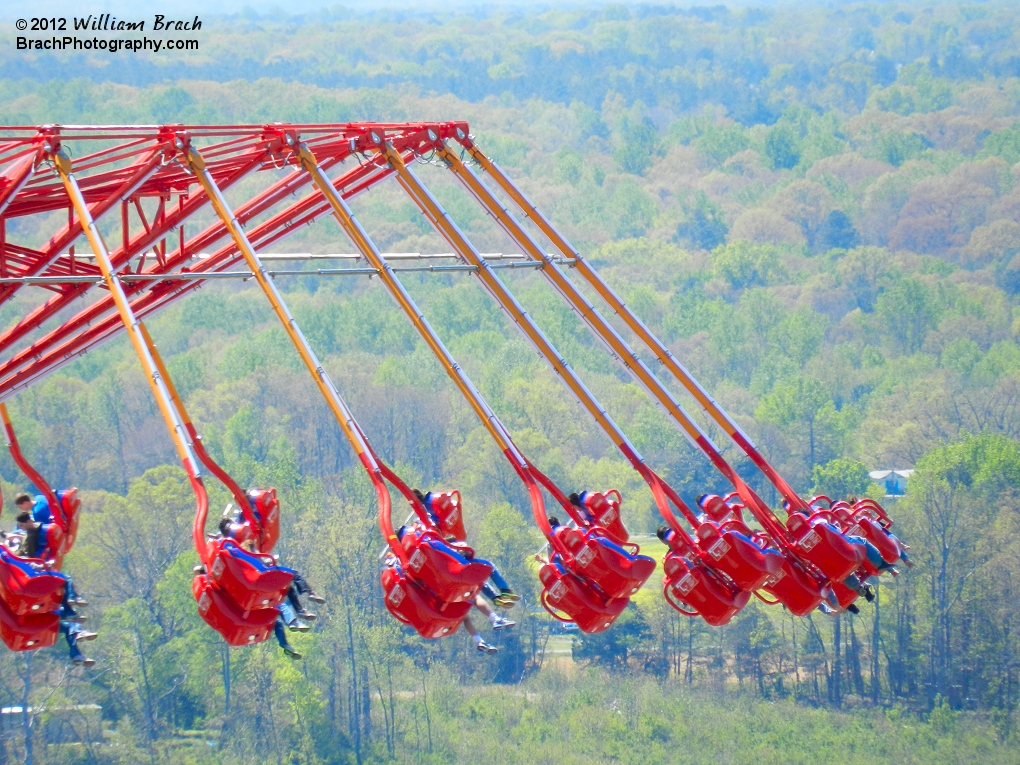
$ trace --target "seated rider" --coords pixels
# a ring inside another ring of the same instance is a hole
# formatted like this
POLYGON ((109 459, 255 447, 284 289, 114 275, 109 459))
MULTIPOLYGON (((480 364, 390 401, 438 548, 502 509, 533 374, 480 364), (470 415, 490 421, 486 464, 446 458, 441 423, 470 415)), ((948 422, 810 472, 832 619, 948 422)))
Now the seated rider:
MULTIPOLYGON (((301 574, 293 569, 282 567, 294 575, 287 593, 287 601, 279 606, 284 625, 293 631, 306 632, 310 630, 310 626, 300 620, 312 621, 316 619, 317 615, 305 609, 300 600, 300 595, 307 595, 310 600, 317 603, 325 603, 325 599, 315 593, 301 574)), ((223 538, 238 541, 238 546, 246 552, 257 555, 254 538, 249 529, 239 518, 239 512, 234 515, 222 518, 218 526, 220 534, 223 538)), ((257 564, 259 567, 268 565, 260 558, 257 564)), ((274 565, 278 565, 278 556, 273 555, 274 565)), ((287 648, 281 643, 286 652, 287 648)))
POLYGON ((7 546, 0 548, 0 558, 9 565, 17 566, 30 576, 36 576, 44 573, 56 576, 64 580, 64 589, 61 607, 57 613, 60 617, 59 628, 69 646, 69 657, 75 665, 90 667, 94 665, 94 660, 85 657, 77 643, 93 640, 97 637, 97 633, 84 631, 80 623, 86 620, 85 616, 77 613, 72 606, 85 607, 88 603, 76 595, 71 578, 61 572, 50 569, 31 560, 24 559, 37 557, 38 553, 46 554, 46 550, 38 550, 40 525, 34 522, 29 512, 22 512, 17 519, 19 528, 24 534, 8 537, 8 542, 17 538, 21 541, 19 548, 13 552, 20 556, 16 558, 9 553, 7 546))
MULTIPOLYGON (((509 629, 515 626, 515 622, 499 615, 495 612, 480 592, 475 598, 473 605, 488 618, 493 630, 509 629)), ((470 636, 477 650, 484 653, 493 654, 498 652, 498 648, 485 642, 468 616, 463 621, 464 627, 470 636)), ((421 524, 414 524, 410 526, 401 526, 396 532, 398 541, 402 540, 404 535, 415 528, 422 529, 421 524)), ((450 550, 455 554, 468 559, 462 555, 463 549, 450 546, 450 550)), ((392 555, 387 558, 386 565, 396 565, 396 559, 392 555)), ((492 565, 486 561, 476 558, 472 558, 477 562, 492 565)))
MULTIPOLYGON (((904 543, 884 525, 877 524, 887 536, 891 538, 896 545, 899 554, 899 558, 908 569, 912 569, 915 565, 910 559, 908 554, 909 546, 904 543)), ((847 503, 851 508, 857 505, 858 499, 854 495, 848 498, 847 503)))
POLYGON ((489 581, 484 582, 482 592, 497 606, 503 608, 512 608, 514 604, 520 600, 520 596, 515 594, 507 581, 494 563, 476 557, 473 549, 467 545, 466 540, 457 538, 452 534, 443 532, 439 517, 433 507, 433 492, 424 494, 418 489, 411 490, 425 508, 430 520, 437 530, 443 533, 444 540, 459 553, 468 559, 476 561, 490 566, 492 570, 489 581))
MULTIPOLYGON (((234 539, 243 548, 251 552, 258 552, 255 548, 255 532, 245 523, 240 509, 235 509, 223 518, 219 525, 219 531, 224 538, 234 539)), ((305 595, 314 603, 322 604, 326 602, 324 598, 314 592, 303 576, 295 570, 291 588, 288 592, 288 600, 300 617, 310 620, 314 620, 316 615, 305 610, 299 599, 299 595, 305 595)), ((256 497, 259 493, 259 489, 249 489, 247 495, 256 521, 261 523, 262 519, 257 508, 256 497)))
POLYGON ((34 520, 40 523, 50 523, 52 520, 52 515, 48 500, 42 495, 38 495, 33 498, 30 494, 24 492, 17 495, 15 499, 15 504, 20 512, 30 512, 34 520))
MULTIPOLYGON (((48 531, 52 524, 35 521, 30 513, 22 512, 16 517, 17 527, 23 534, 17 553, 20 557, 45 561, 50 560, 56 553, 49 548, 48 531)), ((75 613, 74 606, 85 607, 89 604, 77 595, 71 577, 61 571, 55 570, 32 563, 33 567, 38 571, 45 571, 64 580, 65 584, 61 615, 66 620, 72 622, 82 622, 86 620, 86 616, 75 613)))

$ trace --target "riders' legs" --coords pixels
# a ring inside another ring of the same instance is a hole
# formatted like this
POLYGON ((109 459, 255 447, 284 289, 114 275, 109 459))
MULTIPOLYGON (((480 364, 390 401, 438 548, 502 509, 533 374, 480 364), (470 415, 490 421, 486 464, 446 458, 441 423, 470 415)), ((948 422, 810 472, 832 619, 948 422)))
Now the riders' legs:
POLYGON ((73 660, 83 655, 77 644, 77 635, 82 629, 79 624, 61 620, 59 624, 60 631, 64 634, 69 650, 69 657, 73 660))
POLYGON ((286 633, 285 626, 282 619, 278 618, 275 623, 274 628, 274 634, 281 648, 287 648, 289 645, 288 639, 286 633))
POLYGON ((476 596, 474 605, 484 614, 491 619, 495 613, 494 611, 485 598, 480 594, 476 596))
POLYGON ((291 605, 289 602, 284 602, 278 607, 282 620, 288 625, 297 620, 297 612, 291 605))
POLYGON ((493 570, 490 576, 493 583, 502 591, 510 591, 511 587, 510 586, 497 567, 493 566, 493 570))
POLYGON ((304 578, 300 573, 295 572, 293 580, 293 589, 294 587, 299 595, 307 594, 312 592, 312 589, 304 578))

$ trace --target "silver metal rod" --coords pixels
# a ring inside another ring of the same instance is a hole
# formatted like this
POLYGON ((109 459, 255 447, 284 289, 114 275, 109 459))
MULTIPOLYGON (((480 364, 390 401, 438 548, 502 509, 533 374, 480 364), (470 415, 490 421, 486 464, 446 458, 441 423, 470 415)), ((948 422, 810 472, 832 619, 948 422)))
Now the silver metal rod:
MULTIPOLYGON (((211 280, 218 279, 250 279, 255 275, 249 271, 225 271, 221 272, 180 272, 165 274, 117 274, 122 282, 211 280)), ((104 280, 99 276, 59 276, 55 277, 10 277, 0 278, 0 284, 49 285, 74 284, 101 284, 104 280)), ((375 268, 339 268, 335 269, 296 270, 266 270, 271 277, 284 276, 372 276, 380 273, 375 268)), ((475 265, 429 265, 396 267, 391 270, 398 272, 473 272, 479 270, 475 265)), ((505 263, 493 263, 488 267, 496 269, 542 269, 545 265, 539 261, 512 261, 505 263)), ((552 260, 559 265, 571 265, 576 261, 565 258, 558 258, 552 260)))
MULTIPOLYGON (((330 253, 326 254, 308 253, 267 253, 259 256, 262 261, 301 261, 324 260, 358 260, 362 256, 356 253, 330 253)), ((396 252, 381 254, 386 260, 411 260, 450 259, 457 258, 456 253, 425 253, 396 252)), ((481 257, 487 260, 524 260, 528 257, 522 253, 482 253, 481 257)), ((80 260, 94 260, 94 254, 76 252, 73 256, 69 253, 62 253, 59 257, 73 257, 80 260)), ((133 256, 130 260, 136 260, 141 257, 152 258, 158 257, 154 252, 146 252, 133 256)), ((190 257, 190 259, 205 260, 211 257, 208 253, 200 253, 190 257)))

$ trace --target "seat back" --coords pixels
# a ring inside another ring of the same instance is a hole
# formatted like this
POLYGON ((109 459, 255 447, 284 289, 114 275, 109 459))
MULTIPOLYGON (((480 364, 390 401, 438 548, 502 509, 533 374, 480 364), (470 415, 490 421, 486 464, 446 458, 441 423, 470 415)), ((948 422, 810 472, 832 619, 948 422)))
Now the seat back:
POLYGON ((772 556, 767 556, 764 551, 748 539, 735 531, 728 531, 721 533, 712 523, 702 523, 697 530, 698 545, 713 561, 713 566, 728 575, 740 589, 752 592, 762 587, 781 567, 781 562, 772 556))
POLYGON ((80 518, 81 501, 78 497, 76 488, 56 491, 56 495, 61 505, 67 524, 67 530, 64 536, 62 544, 61 555, 65 555, 70 552, 75 542, 80 518))
POLYGON ((795 616, 805 616, 817 608, 824 598, 822 587, 797 564, 783 556, 781 569, 763 585, 763 589, 781 602, 795 616))
POLYGON ((1 599, 0 602, 0 638, 9 650, 19 652, 51 646, 58 640, 60 617, 54 613, 34 613, 23 615, 14 614, 1 599))
POLYGON ((280 530, 280 507, 275 488, 260 489, 249 492, 248 496, 254 507, 260 519, 261 527, 261 536, 259 550, 265 553, 272 552, 279 538, 280 530))
POLYGON ((470 560, 452 547, 441 540, 436 532, 426 531, 414 544, 408 555, 408 574, 421 583, 443 603, 473 602, 482 585, 493 573, 493 567, 487 563, 470 560))
POLYGON ((582 493, 581 500, 583 506, 595 524, 603 528, 615 542, 622 544, 628 542, 629 534, 623 523, 620 513, 621 495, 615 488, 604 493, 587 491, 582 493))
POLYGON ((64 553, 66 535, 62 528, 53 522, 43 524, 40 530, 40 536, 45 532, 46 544, 46 560, 52 560, 54 569, 59 570, 62 568, 64 553))
MULTIPOLYGON (((468 559, 459 551, 442 540, 436 532, 417 529, 405 534, 402 542, 408 552, 408 570, 406 574, 421 584, 443 603, 473 602, 484 583, 492 573, 492 565, 468 559)), ((461 548, 467 551, 471 548, 461 548)))
POLYGON ((223 637, 230 646, 252 645, 266 640, 273 631, 279 612, 274 608, 256 609, 244 612, 225 591, 215 585, 204 575, 196 575, 193 580, 193 594, 198 604, 198 613, 205 622, 223 637))
POLYGON ((65 586, 63 579, 50 573, 33 570, 27 559, 17 557, 4 548, 0 547, 0 596, 9 612, 17 616, 53 612, 60 608, 65 586))
POLYGON ((461 504, 461 496, 459 491, 455 491, 441 493, 431 492, 427 495, 429 507, 437 518, 440 531, 444 536, 449 535, 458 540, 466 540, 466 530, 464 525, 461 504))
POLYGON ((655 561, 650 557, 626 552, 593 530, 589 530, 583 535, 572 529, 560 535, 573 560, 566 562, 567 567, 574 573, 584 577, 596 584, 608 598, 627 598, 636 593, 655 570, 655 561))
POLYGON ((844 610, 858 599, 859 595, 857 591, 851 589, 845 585, 840 581, 831 581, 830 586, 838 601, 840 609, 844 610))
POLYGON ((675 608, 695 612, 712 626, 721 626, 727 624, 747 603, 751 594, 746 591, 732 592, 710 574, 700 565, 692 565, 683 557, 674 553, 669 553, 664 560, 664 573, 663 582, 665 599, 675 608))
POLYGON ((794 535, 796 549, 798 553, 818 567, 825 577, 833 581, 842 581, 859 567, 864 557, 864 551, 851 543, 841 534, 824 523, 811 524, 799 514, 792 514, 788 522, 788 527, 794 535))
POLYGON ((894 564, 899 560, 901 552, 898 544, 882 526, 870 516, 861 514, 857 516, 855 523, 847 530, 847 536, 862 536, 878 549, 884 561, 889 564, 894 564))
POLYGON ((396 619, 414 628, 419 635, 427 639, 435 639, 454 634, 472 607, 468 602, 443 603, 393 565, 384 567, 381 576, 381 580, 386 608, 396 619))
POLYGON ((564 620, 560 614, 565 614, 569 620, 574 622, 582 632, 589 634, 601 632, 609 628, 629 602, 629 598, 605 598, 581 579, 550 564, 545 564, 540 570, 539 576, 543 586, 541 597, 543 606, 556 618, 564 620))
POLYGON ((268 566, 268 562, 261 557, 247 552, 230 539, 217 539, 210 546, 210 561, 208 565, 208 578, 227 594, 241 612, 246 612, 259 609, 271 609, 283 602, 294 576, 289 570, 268 566))

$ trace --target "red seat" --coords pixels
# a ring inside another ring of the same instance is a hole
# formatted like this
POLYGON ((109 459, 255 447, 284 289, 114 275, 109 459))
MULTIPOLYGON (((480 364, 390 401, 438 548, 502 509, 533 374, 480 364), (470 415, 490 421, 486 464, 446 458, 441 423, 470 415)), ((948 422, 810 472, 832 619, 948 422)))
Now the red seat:
POLYGON ((60 608, 64 591, 64 579, 49 573, 24 570, 28 567, 28 559, 18 558, 4 549, 0 554, 0 597, 4 602, 8 611, 16 616, 53 612, 60 608))
POLYGON ((713 567, 723 572, 733 580, 740 589, 752 592, 759 589, 782 568, 781 556, 768 554, 759 547, 732 530, 720 532, 712 523, 703 523, 697 528, 698 546, 711 558, 713 567))
POLYGON ((847 536, 862 536, 877 548, 886 563, 893 564, 901 558, 901 551, 898 544, 880 524, 867 514, 859 512, 855 519, 855 523, 846 531, 847 536))
POLYGON ((423 587, 417 584, 394 566, 387 566, 382 571, 381 578, 386 608, 398 620, 413 627, 418 634, 427 639, 436 639, 455 633, 461 623, 472 607, 470 602, 441 603, 423 587))
POLYGON ((20 616, 11 612, 4 602, 0 599, 0 638, 11 651, 35 650, 41 648, 51 646, 56 642, 59 634, 59 616, 55 613, 32 613, 20 616))
POLYGON ((67 530, 62 541, 61 557, 69 553, 75 543, 79 522, 81 502, 77 495, 77 488, 73 488, 66 490, 59 490, 55 493, 63 510, 67 525, 67 530))
POLYGON ((647 556, 632 554, 618 549, 595 530, 590 530, 582 534, 576 529, 560 526, 554 534, 574 559, 565 563, 572 572, 591 580, 610 598, 626 598, 637 592, 655 570, 655 560, 647 556))
POLYGON ((562 571, 554 565, 546 564, 540 570, 539 576, 543 586, 541 601, 546 610, 556 618, 565 621, 558 612, 564 614, 575 623, 582 632, 589 634, 601 632, 609 628, 628 604, 630 598, 606 598, 575 575, 562 571))
MULTIPOLYGON (((416 527, 404 532, 401 542, 408 555, 408 575, 420 583, 440 601, 447 603, 473 601, 484 583, 492 573, 491 565, 469 559, 441 539, 437 533, 416 527)), ((462 547, 466 552, 471 548, 462 547)))
POLYGON ((208 565, 208 577, 225 592, 241 612, 263 609, 272 609, 282 603, 293 580, 293 572, 275 567, 263 568, 269 562, 241 549, 230 539, 217 539, 210 544, 210 561, 208 565))
POLYGON ((761 588, 779 600, 794 616, 805 616, 815 610, 824 599, 822 586, 798 565, 783 555, 782 568, 761 588))
POLYGON ((751 593, 743 591, 732 592, 700 565, 692 565, 681 555, 675 552, 669 552, 664 560, 664 573, 663 581, 665 598, 673 607, 685 613, 689 610, 699 615, 711 626, 721 626, 726 624, 747 604, 751 593))
POLYGON ((258 549, 264 553, 270 552, 275 546, 279 538, 280 524, 279 502, 275 488, 255 490, 249 493, 249 497, 252 501, 255 509, 261 521, 262 531, 262 538, 258 549))
POLYGON ((450 535, 457 540, 465 540, 467 535, 463 520, 460 491, 456 491, 440 493, 434 492, 429 493, 429 504, 438 521, 439 528, 444 536, 450 535))
POLYGON ((820 569, 825 577, 833 581, 841 581, 851 574, 860 566, 865 554, 863 549, 851 543, 841 534, 822 522, 812 524, 799 513, 790 514, 787 525, 795 540, 797 552, 820 569))
POLYGON ((629 541, 629 535, 624 525, 620 513, 621 495, 615 488, 604 493, 596 492, 584 492, 582 496, 582 503, 592 519, 595 525, 602 527, 615 542, 623 544, 629 541))
POLYGON ((64 554, 66 535, 63 529, 54 522, 43 523, 41 531, 45 531, 46 539, 46 543, 48 554, 47 561, 52 561, 54 570, 61 570, 64 554))
POLYGON ((851 589, 842 583, 842 581, 834 581, 829 584, 835 595, 841 609, 844 610, 858 599, 859 595, 857 591, 851 589))
POLYGON ((223 637, 230 646, 252 645, 266 640, 273 631, 279 612, 274 608, 262 608, 243 612, 231 598, 204 575, 198 575, 193 580, 193 594, 198 604, 198 612, 205 622, 223 637))

